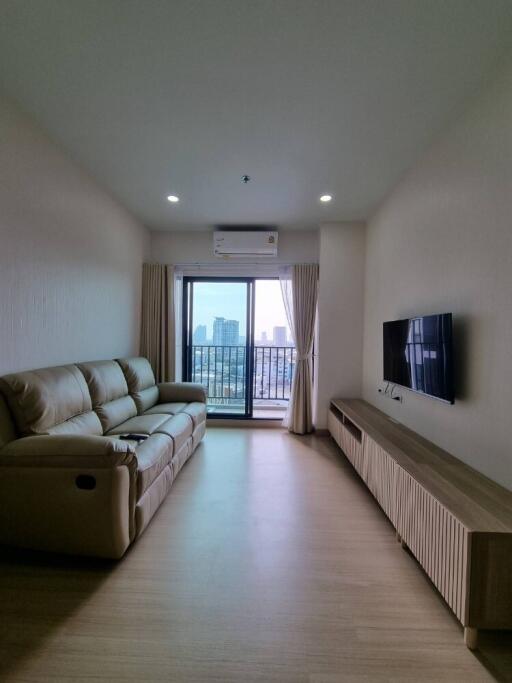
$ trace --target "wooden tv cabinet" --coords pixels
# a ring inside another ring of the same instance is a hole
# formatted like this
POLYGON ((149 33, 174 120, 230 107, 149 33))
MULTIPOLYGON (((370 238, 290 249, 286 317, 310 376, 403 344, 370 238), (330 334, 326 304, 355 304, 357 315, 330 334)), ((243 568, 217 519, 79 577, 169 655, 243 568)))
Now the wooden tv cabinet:
POLYGON ((464 641, 471 650, 477 647, 478 629, 512 629, 512 493, 360 399, 333 399, 327 420, 329 431, 372 493, 396 529, 397 539, 411 551, 464 627, 464 641))

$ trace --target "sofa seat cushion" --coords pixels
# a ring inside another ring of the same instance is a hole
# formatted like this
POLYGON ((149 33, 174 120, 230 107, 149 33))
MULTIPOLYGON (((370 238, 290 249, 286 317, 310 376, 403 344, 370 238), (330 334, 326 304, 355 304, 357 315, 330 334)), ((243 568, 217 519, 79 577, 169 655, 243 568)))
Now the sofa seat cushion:
POLYGON ((193 423, 190 417, 184 413, 180 413, 171 417, 166 414, 166 421, 157 428, 157 433, 165 434, 172 438, 174 445, 174 453, 177 453, 192 434, 193 430, 193 423))
POLYGON ((150 435, 154 433, 169 419, 169 415, 163 414, 153 415, 140 415, 129 419, 108 431, 108 435, 131 434, 143 434, 150 435))
POLYGON ((173 403, 159 403, 147 410, 146 410, 144 414, 163 414, 174 415, 183 411, 186 407, 188 403, 180 402, 175 402, 173 403))
POLYGON ((145 412, 144 415, 153 414, 159 414, 166 413, 170 415, 176 415, 182 413, 189 415, 192 420, 195 427, 206 421, 207 412, 205 403, 198 402, 184 403, 174 402, 176 403, 161 403, 156 405, 145 412))
POLYGON ((54 435, 82 435, 103 436, 103 429, 96 413, 90 410, 89 412, 78 415, 47 429, 43 434, 54 435))
POLYGON ((206 416, 207 412, 205 403, 195 402, 191 402, 186 405, 182 412, 190 416, 193 422, 195 427, 206 421, 206 416))

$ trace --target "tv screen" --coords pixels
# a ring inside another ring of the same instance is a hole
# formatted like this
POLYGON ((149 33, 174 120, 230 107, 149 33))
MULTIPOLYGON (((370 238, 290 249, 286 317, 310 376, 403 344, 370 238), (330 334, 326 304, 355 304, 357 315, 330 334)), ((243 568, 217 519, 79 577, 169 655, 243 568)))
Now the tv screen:
POLYGON ((387 322, 383 326, 384 370, 384 381, 396 384, 417 392, 431 396, 450 403, 454 403, 452 332, 452 313, 447 313, 387 322))

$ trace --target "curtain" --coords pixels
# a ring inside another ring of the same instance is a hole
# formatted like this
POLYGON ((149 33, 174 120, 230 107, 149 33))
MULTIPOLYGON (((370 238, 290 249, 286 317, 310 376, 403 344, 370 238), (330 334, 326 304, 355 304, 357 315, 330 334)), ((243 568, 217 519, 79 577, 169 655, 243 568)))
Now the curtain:
POLYGON ((281 289, 285 308, 289 325, 296 349, 296 364, 293 378, 289 403, 287 412, 283 422, 290 432, 304 434, 311 432, 313 428, 312 413, 312 359, 317 303, 318 279, 319 268, 317 264, 302 264, 293 266, 280 274, 281 289))
POLYGON ((182 332, 183 326, 183 272, 179 267, 174 266, 174 305, 175 353, 175 381, 182 381, 182 364, 183 342, 183 336, 182 332))
POLYGON ((157 382, 173 381, 175 374, 175 326, 174 303, 174 281, 173 266, 158 264, 143 264, 142 285, 142 304, 140 353, 150 361, 157 382))

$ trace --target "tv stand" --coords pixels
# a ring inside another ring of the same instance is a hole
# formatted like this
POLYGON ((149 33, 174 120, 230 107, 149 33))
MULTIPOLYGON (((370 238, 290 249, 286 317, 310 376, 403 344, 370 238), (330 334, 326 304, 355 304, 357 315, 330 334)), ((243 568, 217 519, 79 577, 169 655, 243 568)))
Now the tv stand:
POLYGON ((329 432, 363 480, 396 529, 396 539, 414 555, 464 628, 464 642, 470 650, 477 647, 479 629, 512 629, 512 493, 492 481, 406 427, 394 421, 374 407, 360 399, 332 399, 328 418, 329 432))

